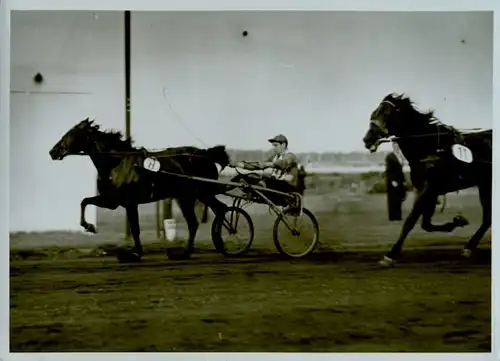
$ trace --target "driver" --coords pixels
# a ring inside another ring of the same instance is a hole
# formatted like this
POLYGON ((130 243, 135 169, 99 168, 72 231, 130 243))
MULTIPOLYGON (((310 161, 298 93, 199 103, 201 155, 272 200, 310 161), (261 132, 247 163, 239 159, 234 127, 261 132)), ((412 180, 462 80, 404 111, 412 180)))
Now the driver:
POLYGON ((272 175, 263 177, 264 185, 269 188, 286 193, 295 192, 302 194, 304 190, 300 180, 303 170, 297 157, 292 153, 288 151, 288 140, 283 134, 279 134, 268 140, 272 145, 272 155, 266 160, 262 162, 235 162, 233 166, 249 170, 262 170, 272 168, 273 170, 272 175))

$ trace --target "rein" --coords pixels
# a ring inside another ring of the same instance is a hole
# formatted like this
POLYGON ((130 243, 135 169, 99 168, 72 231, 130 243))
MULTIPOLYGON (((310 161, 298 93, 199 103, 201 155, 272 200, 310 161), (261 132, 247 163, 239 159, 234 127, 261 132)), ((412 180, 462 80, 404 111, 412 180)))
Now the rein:
MULTIPOLYGON (((383 138, 377 141, 378 143, 378 147, 380 144, 389 143, 389 141, 392 145, 394 153, 395 153, 403 159, 409 164, 405 157, 404 156, 400 148, 398 143, 396 141, 399 139, 403 139, 413 137, 413 136, 398 137, 394 136, 390 136, 390 137, 383 138)), ((475 160, 475 162, 480 163, 491 164, 493 163, 489 161, 479 160, 475 160)), ((431 158, 432 159, 426 158, 419 160, 422 162, 432 161, 437 159, 431 158)), ((439 134, 435 133, 433 134, 427 134, 424 136, 435 136, 439 134)), ((417 135, 414 137, 418 137, 417 135)))
MULTIPOLYGON (((112 152, 114 151, 104 152, 100 151, 88 153, 84 152, 73 153, 67 154, 70 155, 82 156, 101 155, 114 155, 118 156, 137 155, 141 154, 146 156, 150 153, 148 152, 153 152, 155 151, 151 151, 145 150, 146 152, 138 150, 133 150, 135 151, 121 152, 112 152)), ((170 158, 180 156, 204 157, 208 157, 206 155, 202 155, 187 153, 179 153, 177 154, 167 155, 163 155, 159 156, 155 155, 155 158, 170 158)))

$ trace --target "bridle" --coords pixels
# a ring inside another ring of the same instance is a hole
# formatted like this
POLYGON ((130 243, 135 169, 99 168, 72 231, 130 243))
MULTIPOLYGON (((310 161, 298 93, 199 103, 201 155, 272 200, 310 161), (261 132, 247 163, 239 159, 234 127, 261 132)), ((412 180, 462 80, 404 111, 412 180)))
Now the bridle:
MULTIPOLYGON (((370 124, 372 125, 380 131, 384 136, 388 136, 389 134, 388 130, 387 129, 380 121, 376 119, 372 119, 371 121, 370 119, 370 124)), ((380 104, 384 104, 384 103, 389 105, 397 112, 401 111, 400 110, 394 103, 388 100, 382 100, 380 104)))
MULTIPOLYGON (((86 155, 90 156, 102 153, 99 145, 96 141, 91 135, 92 131, 92 129, 88 130, 90 131, 86 131, 84 142, 87 144, 86 150, 75 152, 70 152, 68 151, 67 155, 86 155)), ((65 150, 67 150, 66 146, 65 148, 64 146, 65 150)))

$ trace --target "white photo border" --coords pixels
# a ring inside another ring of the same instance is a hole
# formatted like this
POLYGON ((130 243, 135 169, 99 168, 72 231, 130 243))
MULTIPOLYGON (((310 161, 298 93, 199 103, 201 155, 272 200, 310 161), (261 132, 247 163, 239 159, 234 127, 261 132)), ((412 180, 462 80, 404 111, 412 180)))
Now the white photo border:
MULTIPOLYGON (((438 360, 500 360, 500 305, 498 301, 500 296, 500 287, 497 279, 500 275, 500 246, 496 247, 492 241, 492 353, 441 353, 437 354, 407 353, 360 353, 354 354, 340 353, 190 353, 9 353, 9 202, 9 114, 10 60, 10 10, 96 10, 166 11, 264 10, 274 10, 355 11, 494 11, 500 8, 500 1, 490 0, 414 0, 410 1, 394 0, 212 0, 0 0, 0 137, 0 151, 2 174, 0 185, 3 193, 0 203, 1 244, 4 260, 1 264, 1 316, 0 323, 1 327, 0 360, 66 360, 71 356, 75 361, 89 359, 125 361, 130 360, 162 360, 166 357, 170 360, 249 360, 257 357, 261 360, 308 360, 315 359, 356 360, 360 359, 379 360, 438 360)), ((496 11, 494 15, 493 108, 494 119, 493 126, 496 130, 500 114, 500 40, 500 17, 496 11)), ((496 234, 500 229, 500 224, 495 222, 500 210, 500 193, 494 190, 493 194, 493 215, 492 234, 496 234)), ((498 157, 494 151, 494 189, 499 175, 497 167, 498 157)), ((494 150, 497 149, 498 138, 494 135, 494 150)))

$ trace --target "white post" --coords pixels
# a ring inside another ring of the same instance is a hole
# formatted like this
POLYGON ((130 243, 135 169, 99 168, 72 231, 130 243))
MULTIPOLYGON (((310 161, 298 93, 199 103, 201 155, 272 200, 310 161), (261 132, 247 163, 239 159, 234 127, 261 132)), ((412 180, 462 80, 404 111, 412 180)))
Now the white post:
POLYGON ((163 220, 164 230, 164 235, 166 240, 170 242, 174 241, 176 237, 176 223, 175 219, 172 218, 168 219, 168 218, 163 220))

